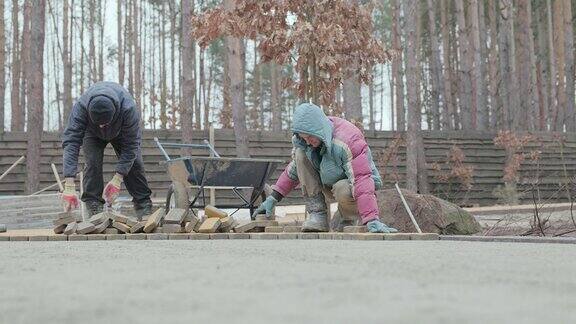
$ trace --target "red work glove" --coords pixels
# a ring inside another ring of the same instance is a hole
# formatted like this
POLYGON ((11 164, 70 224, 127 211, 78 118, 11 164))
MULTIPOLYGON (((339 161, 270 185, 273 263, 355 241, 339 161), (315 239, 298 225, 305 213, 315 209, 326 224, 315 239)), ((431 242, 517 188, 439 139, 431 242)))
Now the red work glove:
POLYGON ((61 196, 62 201, 64 209, 64 211, 69 212, 73 210, 78 208, 80 204, 78 196, 75 187, 74 178, 66 178, 64 190, 61 196))
POLYGON ((116 173, 112 179, 106 186, 104 190, 104 199, 109 206, 111 206, 119 195, 121 189, 121 185, 123 181, 123 176, 120 174, 116 173))

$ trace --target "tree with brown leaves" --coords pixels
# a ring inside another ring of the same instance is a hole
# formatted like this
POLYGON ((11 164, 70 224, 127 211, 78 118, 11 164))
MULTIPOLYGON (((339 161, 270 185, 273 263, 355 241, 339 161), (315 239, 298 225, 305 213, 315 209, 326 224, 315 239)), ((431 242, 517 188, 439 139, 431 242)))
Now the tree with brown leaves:
POLYGON ((238 0, 234 9, 227 11, 221 6, 213 8, 193 18, 193 36, 203 48, 220 36, 232 36, 260 40, 258 47, 262 62, 273 61, 279 64, 294 63, 298 78, 288 83, 302 100, 315 102, 327 106, 335 104, 336 91, 347 77, 356 74, 361 82, 368 83, 371 78, 372 68, 376 63, 384 63, 391 60, 396 51, 385 49, 373 35, 373 26, 371 16, 372 8, 370 4, 360 5, 353 1, 339 0, 308 1, 304 0, 280 0, 276 1, 238 0))

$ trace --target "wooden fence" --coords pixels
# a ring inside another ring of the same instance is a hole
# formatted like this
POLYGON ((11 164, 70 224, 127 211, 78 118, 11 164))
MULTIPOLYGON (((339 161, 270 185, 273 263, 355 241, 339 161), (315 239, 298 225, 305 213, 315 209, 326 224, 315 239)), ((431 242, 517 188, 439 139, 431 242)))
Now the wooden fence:
MULTIPOLYGON (((497 203, 497 187, 502 187, 506 157, 505 150, 495 146, 493 140, 495 133, 464 132, 432 132, 423 132, 426 161, 428 165, 428 178, 432 193, 463 205, 488 205, 497 203), (458 147, 465 154, 464 165, 473 167, 472 188, 464 189, 457 178, 447 181, 437 176, 451 172, 447 163, 449 150, 454 146, 458 147)), ((533 133, 537 139, 528 144, 522 151, 528 153, 534 150, 540 150, 539 160, 525 159, 520 165, 518 188, 523 203, 529 203, 532 199, 532 191, 543 200, 557 201, 566 201, 567 193, 561 188, 574 177, 576 168, 576 134, 567 134, 533 133)), ((403 143, 399 146, 396 154, 386 154, 387 149, 396 137, 405 135, 398 132, 365 132, 379 170, 385 177, 385 187, 392 187, 396 179, 402 186, 405 178, 405 163, 406 151, 403 143), (387 156, 390 160, 384 165, 387 156)), ((155 197, 164 197, 170 182, 164 168, 160 163, 164 158, 153 142, 154 136, 165 142, 180 142, 180 131, 145 131, 143 137, 143 153, 148 180, 155 197)), ((290 132, 249 132, 250 153, 253 158, 269 158, 289 160, 291 151, 290 132)), ((61 172, 62 165, 62 154, 60 134, 54 133, 43 133, 40 189, 56 182, 49 164, 54 163, 61 172)), ((20 132, 0 133, 0 174, 22 155, 26 154, 26 133, 20 132)), ((25 162, 17 167, 0 182, 0 195, 16 195, 25 194, 26 169, 25 162)), ((224 157, 235 157, 235 144, 232 130, 215 130, 216 150, 224 157)), ((105 181, 114 171, 116 158, 110 146, 105 153, 105 181)), ((208 138, 208 131, 194 131, 194 137, 198 143, 208 138)), ((298 199, 298 192, 294 191, 284 202, 289 203, 296 203, 298 199)), ((230 192, 218 191, 217 199, 229 200, 231 196, 230 192)), ((281 165, 274 173, 270 182, 275 181, 285 166, 281 165)), ((195 148, 192 155, 208 155, 207 151, 195 148)), ((179 149, 166 149, 170 155, 176 156, 180 153, 179 149)))

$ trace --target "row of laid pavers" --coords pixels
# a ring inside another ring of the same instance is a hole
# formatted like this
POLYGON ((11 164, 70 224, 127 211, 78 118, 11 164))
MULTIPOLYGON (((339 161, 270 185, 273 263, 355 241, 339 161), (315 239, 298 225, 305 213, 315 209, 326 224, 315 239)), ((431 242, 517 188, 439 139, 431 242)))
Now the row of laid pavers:
POLYGON ((522 243, 547 243, 570 244, 576 244, 576 237, 547 237, 525 236, 475 236, 453 235, 440 235, 439 240, 454 241, 484 242, 499 242, 522 243))
POLYGON ((252 239, 275 240, 313 240, 317 239, 326 240, 374 240, 378 241, 434 240, 438 240, 440 235, 433 233, 401 233, 389 234, 367 233, 213 233, 209 234, 197 233, 152 233, 148 234, 144 233, 136 234, 99 234, 83 235, 79 234, 69 235, 10 235, 0 236, 0 241, 80 241, 103 240, 211 240, 234 239, 252 239))

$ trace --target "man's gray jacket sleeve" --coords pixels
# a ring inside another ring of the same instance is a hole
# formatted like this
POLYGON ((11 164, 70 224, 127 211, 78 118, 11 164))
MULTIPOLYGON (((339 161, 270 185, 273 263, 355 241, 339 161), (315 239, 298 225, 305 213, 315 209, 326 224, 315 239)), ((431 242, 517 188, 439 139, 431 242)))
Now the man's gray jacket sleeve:
POLYGON ((139 113, 136 107, 124 111, 125 115, 123 120, 122 127, 119 137, 121 142, 121 149, 119 161, 116 167, 116 172, 123 175, 127 175, 139 153, 141 140, 140 118, 139 113))

